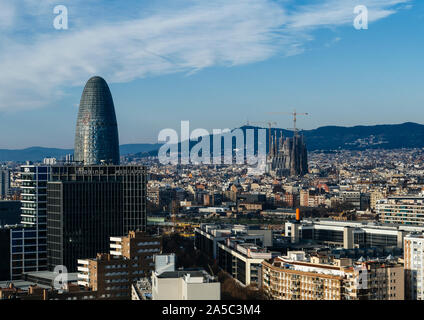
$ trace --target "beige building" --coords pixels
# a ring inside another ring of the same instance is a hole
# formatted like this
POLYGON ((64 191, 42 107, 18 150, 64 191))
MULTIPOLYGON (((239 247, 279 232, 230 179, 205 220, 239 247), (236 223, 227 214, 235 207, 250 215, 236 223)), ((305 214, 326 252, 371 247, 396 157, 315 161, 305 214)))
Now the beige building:
POLYGON ((130 275, 130 267, 127 260, 108 254, 98 254, 96 258, 83 260, 78 260, 78 271, 80 272, 78 276, 79 279, 78 284, 97 293, 101 298, 120 299, 128 299, 129 295, 131 282, 130 275))
POLYGON ((250 203, 241 203, 240 205, 239 203, 238 211, 258 211, 262 210, 262 204, 250 203))
POLYGON ((404 277, 403 266, 394 261, 362 261, 354 262, 350 259, 345 258, 332 260, 325 256, 306 258, 305 253, 301 251, 289 252, 287 256, 265 261, 262 264, 262 287, 273 299, 282 300, 404 300, 404 277))
POLYGON ((148 276, 153 271, 155 266, 153 258, 155 254, 159 254, 162 249, 162 238, 158 236, 151 236, 142 232, 130 232, 128 236, 124 237, 110 237, 110 253, 106 254, 98 254, 96 258, 78 260, 78 284, 93 291, 96 291, 99 298, 122 299, 130 299, 131 295, 131 285, 139 279, 148 276))
POLYGON ((370 194, 370 209, 374 210, 376 209, 376 205, 377 201, 382 199, 386 198, 386 192, 380 191, 372 191, 370 194))
POLYGON ((313 190, 301 190, 300 193, 300 206, 305 207, 317 207, 321 205, 325 205, 326 201, 326 199, 325 195, 313 190))
POLYGON ((220 283, 213 277, 209 275, 206 271, 201 269, 197 270, 168 271, 161 273, 153 272, 151 285, 152 289, 152 300, 220 300, 220 283))

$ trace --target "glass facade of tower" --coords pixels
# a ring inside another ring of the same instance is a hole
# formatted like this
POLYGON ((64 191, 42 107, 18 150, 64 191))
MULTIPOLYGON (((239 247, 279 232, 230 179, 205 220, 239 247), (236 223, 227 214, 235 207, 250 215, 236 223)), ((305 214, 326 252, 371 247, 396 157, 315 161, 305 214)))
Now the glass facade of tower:
POLYGON ((11 229, 12 240, 11 247, 11 279, 20 279, 22 273, 47 270, 47 182, 50 177, 50 166, 23 165, 20 170, 21 212, 21 225, 11 229))
POLYGON ((83 259, 93 257, 98 253, 109 252, 109 236, 124 236, 130 231, 146 231, 146 169, 142 166, 123 166, 101 165, 99 166, 52 166, 51 180, 48 184, 47 201, 48 225, 47 229, 48 263, 51 270, 58 265, 65 265, 70 273, 77 270, 77 259, 83 259))
POLYGON ((103 163, 110 164, 119 165, 119 141, 117 124, 114 105, 111 93, 105 80, 100 77, 92 77, 87 83, 82 94, 78 115, 75 138, 74 160, 80 162, 85 165, 94 165, 103 163))

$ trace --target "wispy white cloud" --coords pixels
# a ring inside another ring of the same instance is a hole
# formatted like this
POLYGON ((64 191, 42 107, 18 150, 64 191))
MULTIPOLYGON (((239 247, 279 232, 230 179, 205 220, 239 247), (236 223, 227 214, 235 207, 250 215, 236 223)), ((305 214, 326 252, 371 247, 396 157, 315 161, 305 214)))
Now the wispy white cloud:
MULTIPOLYGON (((276 55, 291 55, 301 53, 305 42, 311 39, 310 32, 321 27, 335 27, 352 23, 354 1, 350 0, 325 0, 299 6, 286 7, 285 2, 277 2, 270 0, 204 0, 175 0, 167 6, 141 6, 139 1, 133 3, 128 0, 128 7, 115 8, 119 14, 99 14, 97 20, 96 10, 103 4, 99 1, 68 0, 70 29, 66 31, 53 30, 53 7, 56 1, 16 0, 26 10, 24 15, 16 17, 16 6, 6 6, 4 1, 0 0, 0 11, 7 16, 0 28, 8 29, 0 44, 0 110, 34 108, 54 102, 64 94, 66 87, 83 84, 91 75, 98 74, 103 76, 110 82, 127 82, 138 78, 180 72, 192 73, 213 66, 234 66, 265 60, 276 55), (16 30, 26 30, 25 35, 16 34, 16 30)), ((369 6, 370 22, 384 18, 396 12, 397 6, 409 0, 364 0, 360 3, 369 6)), ((101 13, 116 12, 107 8, 101 13)))
POLYGON ((352 24, 354 15, 353 12, 356 5, 364 5, 367 7, 369 14, 369 22, 373 22, 395 13, 399 9, 398 5, 410 2, 410 0, 327 0, 325 1, 317 1, 312 4, 301 6, 297 8, 295 14, 291 15, 287 27, 294 30, 299 29, 316 28, 326 26, 338 26, 348 24, 352 24))
POLYGON ((10 27, 12 25, 15 18, 15 7, 12 3, 3 1, 0 1, 0 30, 10 27))

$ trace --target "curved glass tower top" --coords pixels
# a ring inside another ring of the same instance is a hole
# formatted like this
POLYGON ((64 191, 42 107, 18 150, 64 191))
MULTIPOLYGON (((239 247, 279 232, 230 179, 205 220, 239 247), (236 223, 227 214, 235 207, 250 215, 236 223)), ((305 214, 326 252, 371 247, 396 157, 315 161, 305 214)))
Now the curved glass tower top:
POLYGON ((83 91, 80 103, 76 128, 74 158, 75 161, 80 161, 87 165, 94 165, 103 163, 119 165, 119 143, 117 123, 112 95, 106 82, 103 78, 96 76, 89 79, 83 91))

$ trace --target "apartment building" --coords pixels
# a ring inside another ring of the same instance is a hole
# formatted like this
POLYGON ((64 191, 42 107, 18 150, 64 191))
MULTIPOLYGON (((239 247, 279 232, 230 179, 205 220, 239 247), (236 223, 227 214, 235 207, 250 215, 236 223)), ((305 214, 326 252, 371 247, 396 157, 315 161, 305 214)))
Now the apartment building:
POLYGON ((130 231, 127 237, 110 237, 110 254, 114 256, 122 257, 133 261, 141 275, 149 274, 154 268, 154 263, 153 256, 162 252, 162 237, 157 235, 152 236, 147 233, 141 232, 130 231))
POLYGON ((376 204, 376 212, 379 216, 379 220, 384 223, 412 225, 424 226, 424 196, 391 196, 386 199, 378 200, 376 204))
POLYGON ((387 192, 383 191, 375 190, 370 193, 370 209, 374 210, 376 209, 376 205, 378 201, 378 200, 385 199, 387 195, 387 192))
POLYGON ((326 198, 325 194, 323 194, 317 190, 301 190, 300 193, 300 206, 305 207, 317 207, 325 204, 326 198))
POLYGON ((98 254, 96 258, 83 260, 78 260, 78 272, 78 285, 88 288, 97 293, 101 298, 122 299, 128 299, 130 295, 131 275, 131 266, 130 261, 108 254, 98 254))
POLYGON ((143 232, 136 232, 130 231, 127 237, 110 237, 110 253, 98 254, 95 258, 89 259, 79 259, 78 262, 79 279, 78 284, 93 291, 96 291, 98 296, 103 299, 120 299, 129 300, 131 297, 131 285, 139 279, 148 276, 154 269, 154 265, 153 256, 160 253, 162 249, 162 238, 159 236, 151 236, 143 232))
POLYGON ((285 202, 286 203, 288 207, 295 207, 298 199, 296 194, 295 193, 291 193, 287 192, 283 195, 283 202, 285 202))
POLYGON ((334 259, 324 256, 306 257, 304 252, 300 251, 290 252, 286 256, 264 261, 262 265, 262 287, 272 299, 283 300, 404 300, 404 281, 403 266, 390 258, 383 261, 361 259, 355 262, 348 258, 334 259))
POLYGON ((405 237, 404 242, 404 257, 405 279, 405 291, 406 299, 411 300, 424 300, 424 268, 423 270, 424 262, 424 233, 414 233, 416 234, 411 234, 405 237))

